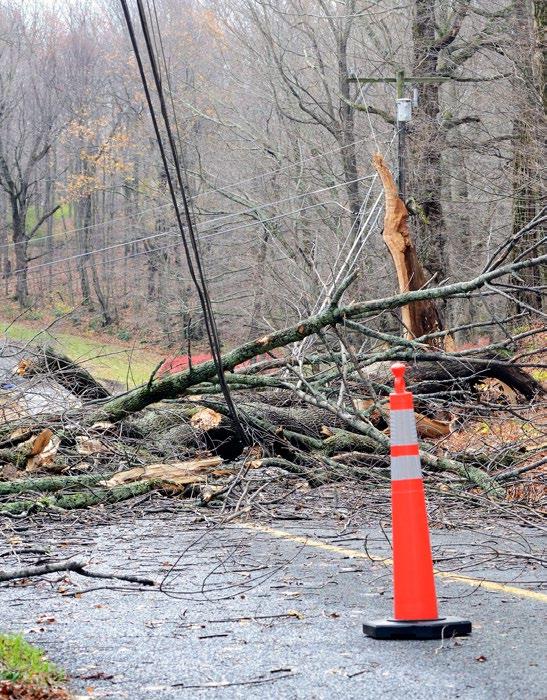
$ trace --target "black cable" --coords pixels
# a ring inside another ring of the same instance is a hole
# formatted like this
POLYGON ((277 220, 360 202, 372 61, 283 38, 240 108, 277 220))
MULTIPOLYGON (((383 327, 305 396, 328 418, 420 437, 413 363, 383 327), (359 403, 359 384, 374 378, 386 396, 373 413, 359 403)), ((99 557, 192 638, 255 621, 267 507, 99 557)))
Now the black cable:
POLYGON ((225 378, 222 363, 219 337, 208 291, 189 209, 176 148, 174 142, 161 85, 161 81, 154 56, 142 1, 137 0, 139 15, 163 119, 171 151, 192 248, 200 279, 197 278, 191 253, 188 244, 166 153, 149 87, 132 20, 126 0, 120 0, 140 75, 163 165, 191 277, 198 293, 203 312, 206 329, 221 388, 230 414, 243 441, 247 444, 248 440, 240 421, 225 378))
MULTIPOLYGON (((210 342, 212 353, 217 365, 217 371, 221 364, 220 359, 220 350, 216 325, 211 317, 212 311, 210 299, 208 294, 196 240, 191 219, 189 213, 188 204, 182 179, 178 156, 171 133, 169 120, 162 91, 161 79, 154 56, 152 44, 142 2, 138 2, 139 14, 158 96, 172 155, 183 204, 192 246, 200 276, 201 285, 197 282, 191 256, 187 246, 186 240, 169 168, 168 169, 166 156, 164 162, 172 199, 174 204, 180 231, 185 245, 185 250, 193 280, 198 292, 204 313, 204 318, 210 342)), ((155 133, 159 140, 160 148, 165 156, 165 151, 162 139, 158 128, 155 133)), ((155 112, 150 99, 148 108, 155 112)), ((141 70, 141 78, 147 79, 141 70)), ((221 384, 224 377, 219 377, 221 384)))
MULTIPOLYGON (((185 177, 185 184, 188 191, 190 190, 188 175, 188 168, 186 167, 182 145, 182 140, 179 127, 179 123, 174 102, 172 85, 165 52, 164 43, 162 38, 158 14, 157 10, 156 1, 152 0, 153 14, 153 18, 149 0, 146 1, 151 24, 157 26, 157 34, 159 46, 159 51, 156 46, 156 51, 158 55, 161 53, 167 86, 169 93, 169 98, 173 120, 177 137, 178 149, 178 154, 183 166, 182 170, 185 177)), ((192 220, 195 220, 195 210, 192 196, 187 199, 192 220)), ((154 39, 156 32, 154 32, 154 39)))
MULTIPOLYGON (((142 0, 137 0, 137 5, 144 37, 153 74, 161 110, 174 164, 177 180, 183 203, 187 226, 201 283, 201 290, 204 303, 203 309, 212 353, 216 363, 219 380, 229 411, 241 430, 242 436, 244 431, 238 419, 237 412, 224 376, 221 357, 220 340, 203 268, 201 262, 201 256, 197 239, 195 234, 187 196, 181 170, 179 156, 173 136, 163 90, 160 72, 155 58, 153 43, 149 32, 147 20, 142 0)), ((180 231, 184 237, 183 227, 180 231)), ((159 25, 157 34, 160 35, 159 25)))

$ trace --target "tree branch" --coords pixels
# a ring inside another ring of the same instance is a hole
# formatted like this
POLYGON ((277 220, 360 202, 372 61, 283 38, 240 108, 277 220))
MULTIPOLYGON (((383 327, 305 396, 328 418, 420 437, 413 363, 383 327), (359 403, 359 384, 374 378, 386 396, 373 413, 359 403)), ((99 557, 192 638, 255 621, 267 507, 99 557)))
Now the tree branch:
MULTIPOLYGON (((232 370, 239 364, 256 356, 301 340, 320 331, 325 327, 342 323, 346 318, 357 319, 379 311, 396 309, 415 301, 430 299, 446 299, 457 294, 466 294, 482 287, 490 281, 529 267, 540 265, 547 262, 547 254, 529 260, 507 265, 487 272, 471 280, 441 287, 418 290, 380 299, 357 303, 342 307, 331 307, 294 325, 269 334, 240 346, 222 356, 222 363, 225 370, 232 370)), ((159 400, 180 396, 191 386, 207 381, 217 375, 214 361, 207 361, 189 370, 159 379, 150 386, 141 386, 121 396, 111 399, 87 417, 86 421, 92 423, 101 420, 119 421, 129 414, 138 411, 159 400)))
POLYGON ((342 95, 339 95, 340 99, 353 108, 358 111, 362 111, 372 115, 376 115, 382 117, 388 124, 392 125, 396 125, 396 119, 387 112, 369 105, 365 105, 351 101, 347 99, 342 95))
POLYGON ((87 577, 117 579, 149 586, 155 585, 154 581, 150 579, 127 574, 108 572, 90 571, 85 568, 85 562, 80 559, 67 559, 59 561, 17 569, 10 569, 0 570, 0 582, 4 582, 20 578, 28 578, 63 571, 71 571, 87 577))

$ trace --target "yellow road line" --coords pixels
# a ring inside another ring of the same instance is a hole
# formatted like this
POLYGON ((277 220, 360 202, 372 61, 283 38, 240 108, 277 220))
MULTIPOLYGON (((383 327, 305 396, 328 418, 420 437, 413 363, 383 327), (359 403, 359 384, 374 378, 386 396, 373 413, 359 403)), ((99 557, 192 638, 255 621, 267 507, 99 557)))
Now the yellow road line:
MULTIPOLYGON (((287 531, 257 524, 245 523, 237 523, 236 527, 257 531, 274 537, 288 540, 296 543, 349 557, 370 560, 390 567, 393 563, 392 559, 371 556, 363 551, 331 544, 309 537, 293 534, 287 531)), ((490 591, 499 592, 523 598, 527 598, 546 603, 547 599, 547 594, 510 585, 478 579, 455 573, 434 570, 435 576, 440 579, 452 582, 461 583, 490 591)))

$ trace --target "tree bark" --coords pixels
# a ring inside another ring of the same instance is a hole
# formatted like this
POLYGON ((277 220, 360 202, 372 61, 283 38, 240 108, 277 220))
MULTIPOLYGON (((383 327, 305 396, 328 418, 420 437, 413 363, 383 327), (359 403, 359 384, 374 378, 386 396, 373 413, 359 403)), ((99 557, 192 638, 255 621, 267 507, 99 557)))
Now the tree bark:
POLYGON ((110 472, 102 474, 67 476, 61 476, 41 477, 11 481, 0 482, 0 495, 5 495, 36 492, 41 493, 61 491, 66 488, 95 486, 98 483, 111 477, 113 473, 110 472))
MULTIPOLYGON (((408 224, 408 212, 404 203, 399 197, 393 177, 381 155, 377 154, 373 158, 375 167, 382 181, 385 194, 385 213, 383 237, 393 259, 399 283, 399 291, 402 293, 423 288, 426 284, 427 280, 411 239, 408 224)), ((402 307, 401 314, 406 337, 412 339, 442 330, 441 320, 435 301, 425 300, 402 307)), ((442 336, 426 341, 433 347, 444 347, 447 336, 442 336)))
POLYGON ((28 245, 28 241, 26 233, 26 211, 22 208, 18 197, 14 194, 10 194, 12 221, 13 238, 15 257, 16 299, 22 309, 29 305, 28 277, 28 255, 27 251, 28 245))
POLYGON ((333 435, 326 438, 323 442, 323 450, 326 455, 331 457, 339 453, 352 452, 358 451, 368 455, 375 454, 382 454, 386 452, 379 446, 377 442, 366 436, 340 429, 335 429, 333 435))
POLYGON ((154 482, 143 481, 109 489, 96 489, 92 491, 85 491, 67 495, 44 497, 38 500, 27 500, 10 503, 0 504, 0 514, 16 515, 24 513, 34 509, 42 509, 49 508, 69 510, 82 508, 104 503, 116 503, 151 491, 154 487, 154 482))
MULTIPOLYGON (((445 135, 437 121, 440 110, 439 83, 420 85, 417 116, 411 133, 416 166, 411 182, 411 192, 423 210, 423 217, 417 217, 418 246, 422 260, 429 276, 434 276, 437 283, 443 282, 447 275, 447 268, 444 214, 442 204, 442 169, 441 164, 445 135)), ((418 76, 437 76, 437 65, 439 50, 435 49, 436 41, 436 20, 435 11, 437 3, 430 0, 415 0, 415 13, 412 31, 414 43, 414 64, 412 74, 418 76)))

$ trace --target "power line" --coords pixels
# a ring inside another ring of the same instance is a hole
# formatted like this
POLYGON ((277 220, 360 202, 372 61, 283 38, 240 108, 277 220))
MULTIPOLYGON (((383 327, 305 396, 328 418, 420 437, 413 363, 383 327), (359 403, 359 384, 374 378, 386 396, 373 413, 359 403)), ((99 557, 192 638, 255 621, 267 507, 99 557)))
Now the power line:
MULTIPOLYGON (((103 252, 128 245, 166 236, 173 236, 178 234, 172 229, 153 234, 136 239, 132 239, 105 246, 101 248, 97 248, 39 264, 27 266, 25 271, 29 272, 72 260, 88 257, 103 252)), ((318 204, 309 205, 265 219, 248 222, 237 226, 212 233, 206 234, 198 237, 199 240, 204 240, 220 236, 224 236, 229 233, 255 226, 261 226, 302 212, 331 204, 341 206, 335 199, 317 203, 318 204)), ((22 272, 26 268, 21 268, 11 272, 12 275, 22 272)), ((170 247, 178 245, 177 242, 170 247)), ((142 251, 145 254, 149 251, 142 251)), ((211 222, 203 222, 207 224, 211 222)))
MULTIPOLYGON (((223 215, 207 221, 197 223, 195 227, 207 226, 238 216, 242 216, 267 208, 297 199, 319 194, 348 185, 352 183, 375 178, 375 175, 361 177, 351 181, 344 181, 335 185, 318 189, 310 192, 307 192, 251 207, 231 213, 223 215)), ((137 239, 132 239, 116 243, 101 249, 94 249, 84 253, 91 253, 97 250, 102 251, 121 246, 143 241, 167 234, 170 232, 161 232, 137 239)), ((266 219, 257 221, 256 223, 266 223, 270 220, 266 219)), ((137 224, 124 230, 132 230, 137 228, 137 224)), ((15 244, 11 243, 0 245, 0 248, 15 244)), ((46 236, 34 240, 39 241, 52 236, 46 236)), ((65 235, 71 231, 63 233, 65 235)), ((60 234, 52 234, 56 236, 60 234)), ((296 213, 301 210, 296 210, 296 213)))
MULTIPOLYGON (((137 62, 164 169, 191 277, 199 296, 210 346, 217 372, 218 379, 229 411, 244 442, 249 442, 241 424, 226 381, 222 364, 220 342, 202 265, 181 171, 178 155, 174 142, 158 70, 151 42, 142 0, 137 0, 137 7, 159 104, 165 130, 174 165, 177 182, 181 199, 193 256, 189 247, 176 193, 161 133, 159 127, 131 17, 126 0, 120 0, 137 62)), ((159 35, 159 25, 157 29, 159 35)))
MULTIPOLYGON (((174 236, 175 234, 170 228, 170 230, 137 239, 132 239, 98 249, 94 249, 83 253, 76 254, 55 260, 26 267, 28 273, 33 271, 83 257, 95 255, 97 253, 143 241, 166 236, 174 236)), ((297 209, 262 220, 249 222, 231 228, 199 236, 200 240, 206 240, 247 228, 258 226, 306 211, 330 204, 342 206, 334 200, 329 200, 297 209)), ((138 257, 142 255, 146 255, 157 250, 169 249, 177 246, 179 243, 173 243, 159 248, 155 248, 126 256, 115 258, 116 261, 122 260, 126 257, 138 257)), ((507 226, 503 224, 492 230, 492 233, 496 233, 507 226)), ((21 270, 15 270, 10 273, 14 275, 21 270)), ((347 243, 348 237, 345 238, 347 243)))
MULTIPOLYGON (((165 245, 124 255, 101 262, 102 267, 114 265, 119 262, 124 262, 145 255, 149 256, 154 253, 171 249, 179 245, 177 242, 165 245)), ((212 237, 223 235, 227 232, 251 226, 259 225, 266 222, 251 222, 240 226, 199 237, 201 240, 212 237)), ((280 218, 300 212, 306 209, 313 209, 328 203, 339 204, 333 201, 331 202, 323 202, 298 209, 294 212, 290 212, 273 217, 267 221, 280 218)), ((335 267, 341 255, 349 240, 349 234, 342 243, 335 262, 335 267)), ((346 263, 350 256, 364 229, 366 221, 359 234, 352 245, 346 257, 346 263)), ((54 264, 54 261, 27 268, 29 272, 34 272, 38 269, 54 264)), ((50 273, 50 277, 57 277, 66 274, 66 269, 54 271, 50 273)), ((223 277, 227 274, 234 274, 253 266, 248 266, 225 273, 222 273, 223 277)), ((62 259, 60 263, 81 257, 82 253, 62 259)), ((368 236, 359 245, 359 251, 353 256, 357 259, 368 237, 368 236)), ((291 260, 290 256, 286 256, 286 251, 283 251, 283 256, 282 260, 291 260)), ((373 206, 367 220, 371 217, 377 207, 373 206)), ((368 200, 368 196, 362 206, 363 212, 366 208, 368 200)), ((165 235, 175 235, 172 233, 164 232, 161 234, 156 234, 156 236, 165 235)), ((90 251, 86 254, 90 255, 100 251, 90 251)), ((114 279, 120 276, 114 275, 114 279)), ((273 262, 278 261, 275 258, 273 262)), ((112 249, 112 246, 107 247, 112 249)))
MULTIPOLYGON (((263 220, 250 222, 217 232, 203 235, 198 238, 203 240, 220 236, 224 236, 228 233, 247 228, 261 225, 306 211, 331 204, 341 206, 337 201, 329 200, 299 208, 295 210, 274 216, 263 220)), ((77 254, 53 261, 27 267, 27 272, 31 273, 49 266, 91 255, 132 243, 138 242, 133 238, 132 240, 77 254)), ((153 253, 171 249, 180 244, 177 242, 124 255, 101 262, 102 267, 145 255, 149 255, 153 253)), ((347 245, 355 224, 351 228, 341 245, 334 264, 336 266, 344 249, 347 245)), ((176 234, 170 230, 149 236, 137 240, 147 240, 168 235, 172 236, 176 234)), ((366 210, 372 188, 372 184, 369 192, 361 207, 362 213, 366 210)), ((50 277, 56 277, 65 273, 64 270, 50 272, 50 277)), ((349 256, 361 234, 359 234, 350 249, 349 256)), ((361 243, 357 257, 363 246, 361 243)), ((377 208, 374 204, 371 213, 377 208)), ((17 274, 17 270, 12 273, 17 274)))
MULTIPOLYGON (((134 259, 149 254, 171 249, 177 246, 178 242, 176 243, 172 243, 162 246, 155 247, 148 250, 135 252, 130 254, 109 259, 101 263, 102 268, 109 266, 117 264, 116 263, 134 259)), ((222 273, 222 275, 230 275, 253 268, 253 265, 247 265, 244 267, 222 273)), ((49 277, 50 279, 56 277, 67 274, 66 269, 53 271, 49 277)), ((125 271, 121 271, 110 276, 109 279, 119 279, 121 276, 126 274, 125 271)), ((285 254, 283 258, 274 259, 270 262, 277 262, 281 260, 291 260, 290 256, 286 255, 285 254)), ((215 284, 217 280, 213 280, 210 284, 215 284)))
MULTIPOLYGON (((212 187, 189 197, 192 201, 208 194, 219 194, 228 189, 233 189, 241 185, 281 172, 292 169, 292 168, 344 150, 355 145, 368 141, 366 137, 329 151, 325 151, 315 155, 295 161, 289 165, 267 171, 255 176, 238 181, 230 185, 229 183, 219 187, 212 187)), ((139 217, 145 214, 170 207, 173 203, 169 203, 162 205, 158 205, 144 209, 138 210, 137 212, 114 218, 108 220, 66 230, 62 232, 64 236, 75 233, 111 225, 118 222, 133 217, 139 217)), ((58 233, 55 233, 31 239, 33 242, 46 240, 62 235, 58 233)), ((0 248, 15 246, 16 244, 12 242, 0 244, 0 248)), ((248 209, 251 210, 270 204, 263 204, 248 209)), ((125 230, 134 229, 138 224, 135 223, 125 230)), ((344 182, 339 185, 349 184, 349 182, 344 182)))

